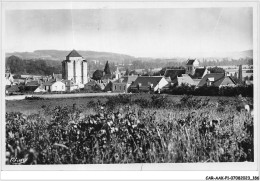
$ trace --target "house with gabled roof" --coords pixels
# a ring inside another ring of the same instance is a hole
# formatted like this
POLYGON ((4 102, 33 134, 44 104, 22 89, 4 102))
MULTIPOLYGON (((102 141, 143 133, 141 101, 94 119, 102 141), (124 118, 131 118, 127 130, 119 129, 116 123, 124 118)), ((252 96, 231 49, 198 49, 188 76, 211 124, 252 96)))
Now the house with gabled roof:
POLYGON ((94 81, 89 81, 88 83, 84 85, 84 90, 91 91, 101 91, 105 88, 104 84, 100 83, 97 82, 93 80, 94 81))
POLYGON ((113 80, 114 75, 112 74, 104 74, 101 78, 101 80, 105 85, 109 83, 110 81, 114 81, 113 80))
POLYGON ((186 73, 186 70, 184 69, 166 69, 164 75, 164 76, 166 79, 167 80, 173 82, 177 82, 177 77, 180 77, 181 75, 186 73))
POLYGON ((177 78, 177 85, 180 86, 183 84, 190 85, 195 85, 195 84, 192 78, 187 74, 182 74, 182 76, 178 77, 177 78))
POLYGON ((190 76, 194 79, 202 79, 208 72, 209 74, 209 72, 206 67, 199 67, 201 68, 196 68, 194 74, 190 76))
POLYGON ((124 76, 113 82, 112 83, 112 91, 115 92, 127 92, 130 90, 128 90, 130 85, 134 83, 134 82, 137 78, 139 76, 135 75, 130 75, 132 76, 124 76))
POLYGON ((53 79, 52 79, 48 81, 43 83, 42 85, 38 87, 39 89, 39 87, 43 88, 46 92, 62 92, 66 91, 66 87, 64 82, 62 81, 57 81, 53 79))
POLYGON ((66 91, 70 92, 75 90, 79 90, 79 85, 74 82, 75 81, 69 80, 62 80, 62 81, 65 85, 65 91, 66 91))
POLYGON ((13 84, 16 85, 25 84, 25 79, 19 78, 21 79, 14 79, 13 84))
POLYGON ((6 69, 5 77, 6 79, 6 85, 12 85, 14 80, 13 77, 13 76, 10 71, 10 69, 6 69))
POLYGON ((217 87, 226 86, 235 86, 236 84, 234 80, 229 76, 228 76, 224 73, 209 73, 211 74, 206 74, 201 80, 198 85, 198 87, 205 86, 213 86, 217 87))
POLYGON ((60 81, 55 81, 51 86, 51 91, 54 92, 62 92, 66 91, 66 87, 64 82, 60 81))
POLYGON ((49 79, 49 80, 43 83, 42 85, 47 92, 51 92, 51 88, 52 84, 56 81, 53 79, 49 79))
POLYGON ((6 94, 8 94, 8 95, 20 92, 20 90, 18 86, 19 85, 7 85, 6 88, 6 94))
POLYGON ((33 81, 27 82, 25 84, 25 90, 28 91, 34 91, 38 88, 40 84, 39 81, 35 80, 31 80, 33 81))
POLYGON ((139 76, 130 87, 130 90, 133 91, 147 91, 160 92, 165 86, 169 84, 169 82, 162 76, 139 76))
POLYGON ((54 74, 53 72, 52 79, 53 79, 57 80, 55 81, 62 80, 62 74, 54 74))
POLYGON ((45 90, 43 85, 41 85, 33 92, 38 93, 42 93, 47 91, 45 90))
POLYGON ((198 85, 201 80, 205 75, 210 73, 206 67, 198 67, 200 68, 196 68, 194 74, 192 75, 190 75, 193 80, 194 84, 194 85, 198 85))

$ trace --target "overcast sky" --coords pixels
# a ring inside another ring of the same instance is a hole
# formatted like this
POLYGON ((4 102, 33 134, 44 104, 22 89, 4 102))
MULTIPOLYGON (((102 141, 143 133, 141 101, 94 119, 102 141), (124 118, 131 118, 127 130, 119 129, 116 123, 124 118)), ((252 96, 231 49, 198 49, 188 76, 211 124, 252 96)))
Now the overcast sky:
POLYGON ((176 8, 172 9, 101 9, 67 10, 8 10, 6 13, 6 27, 5 25, 6 40, 5 47, 7 52, 20 51, 32 51, 40 49, 46 49, 69 50, 73 49, 80 50, 85 50, 102 51, 127 54, 135 56, 158 57, 168 57, 181 56, 194 53, 206 53, 248 50, 253 48, 253 41, 252 8, 191 8, 181 9, 176 8))

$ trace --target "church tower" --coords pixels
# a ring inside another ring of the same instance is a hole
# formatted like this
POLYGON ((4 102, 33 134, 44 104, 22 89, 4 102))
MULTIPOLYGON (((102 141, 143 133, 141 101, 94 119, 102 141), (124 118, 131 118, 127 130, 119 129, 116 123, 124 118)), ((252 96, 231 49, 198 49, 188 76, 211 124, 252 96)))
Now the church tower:
POLYGON ((118 65, 117 68, 115 72, 115 79, 117 79, 121 78, 121 74, 118 68, 118 65))
POLYGON ((73 83, 80 84, 86 84, 88 81, 87 66, 87 62, 76 50, 72 50, 66 57, 66 60, 62 61, 62 78, 65 80, 71 80, 75 82, 73 83))
POLYGON ((188 74, 193 75, 195 72, 196 68, 200 67, 199 66, 199 61, 196 59, 188 59, 187 63, 186 64, 186 74, 188 74))

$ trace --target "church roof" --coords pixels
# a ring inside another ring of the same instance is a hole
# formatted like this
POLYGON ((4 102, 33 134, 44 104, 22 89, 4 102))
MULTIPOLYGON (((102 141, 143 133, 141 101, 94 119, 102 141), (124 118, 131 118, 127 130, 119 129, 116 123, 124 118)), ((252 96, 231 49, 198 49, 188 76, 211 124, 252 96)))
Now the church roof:
POLYGON ((73 49, 66 57, 68 58, 71 57, 82 57, 77 51, 73 49))

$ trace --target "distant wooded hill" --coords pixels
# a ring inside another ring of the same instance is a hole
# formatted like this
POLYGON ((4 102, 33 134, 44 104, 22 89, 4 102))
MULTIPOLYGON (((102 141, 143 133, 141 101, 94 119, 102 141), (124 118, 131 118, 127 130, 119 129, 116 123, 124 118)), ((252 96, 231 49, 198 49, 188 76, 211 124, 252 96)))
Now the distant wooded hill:
MULTIPOLYGON (((8 57, 12 55, 14 55, 19 57, 23 59, 44 59, 61 61, 65 59, 65 58, 70 52, 71 51, 55 50, 36 50, 33 52, 19 52, 7 53, 6 56, 8 57)), ((86 59, 89 60, 109 61, 118 62, 127 62, 132 60, 134 59, 136 59, 132 56, 121 54, 106 52, 85 51, 78 51, 78 53, 86 59)))
MULTIPOLYGON (((88 68, 90 72, 92 72, 98 69, 103 71, 106 60, 109 62, 111 71, 115 71, 117 65, 123 70, 144 69, 148 69, 168 67, 176 67, 185 66, 186 62, 189 57, 158 58, 139 57, 135 57, 128 55, 106 52, 84 51, 78 51, 88 62, 88 68)), ((70 51, 54 50, 37 50, 33 52, 20 52, 6 53, 6 65, 10 67, 12 73, 17 74, 27 73, 32 74, 48 75, 54 73, 61 73, 61 61, 65 59, 66 55, 68 55, 70 51)), ((218 56, 221 57, 197 57, 200 62, 200 66, 221 66, 228 65, 253 64, 253 50, 246 50, 248 51, 226 53, 218 56), (229 58, 233 56, 237 58, 229 58)))
MULTIPOLYGON (((177 59, 186 59, 191 56, 187 53, 187 57, 182 57, 162 58, 158 58, 140 57, 136 57, 128 55, 115 53, 108 52, 86 51, 78 51, 85 59, 89 60, 110 61, 114 62, 115 63, 120 63, 124 62, 126 64, 136 60, 148 61, 157 59, 166 60, 179 58, 177 59)), ((23 59, 41 59, 56 60, 61 61, 65 59, 66 55, 68 55, 70 51, 64 50, 36 50, 33 52, 10 52, 6 53, 6 57, 13 55, 17 56, 23 59)), ((216 59, 228 58, 229 60, 233 59, 248 58, 253 58, 253 50, 247 50, 243 51, 218 53, 214 55, 208 56, 206 53, 204 57, 199 56, 195 57, 200 59, 205 58, 209 60, 216 59)))

